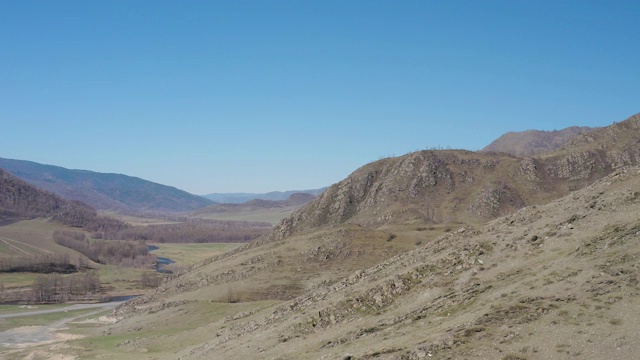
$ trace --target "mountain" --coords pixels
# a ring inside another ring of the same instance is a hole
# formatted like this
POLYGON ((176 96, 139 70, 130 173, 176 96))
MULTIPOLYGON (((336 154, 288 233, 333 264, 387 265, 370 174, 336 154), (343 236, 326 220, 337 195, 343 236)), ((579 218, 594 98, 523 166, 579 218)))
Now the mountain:
POLYGON ((80 201, 100 210, 108 210, 138 212, 144 211, 155 212, 181 212, 192 211, 213 204, 213 202, 199 196, 193 195, 173 187, 162 185, 138 178, 119 174, 101 173, 83 170, 72 170, 56 166, 46 165, 28 161, 6 159, 0 158, 0 167, 10 172, 16 176, 34 185, 58 195, 66 199, 80 201))
POLYGON ((135 335, 135 342, 122 342, 127 351, 154 348, 174 340, 183 351, 165 356, 189 359, 224 358, 378 358, 420 359, 436 355, 440 358, 548 358, 562 354, 584 358, 601 358, 618 347, 622 358, 632 358, 637 346, 623 336, 637 332, 636 322, 624 320, 639 310, 637 257, 640 251, 637 241, 640 175, 640 162, 640 114, 619 123, 577 136, 555 151, 524 159, 503 153, 475 153, 458 150, 418 152, 365 165, 281 222, 270 234, 233 251, 205 261, 160 286, 157 291, 130 301, 113 313, 123 320, 108 331, 116 336, 135 335), (183 315, 209 306, 229 315, 157 340, 152 330, 170 318, 177 324, 183 315))
POLYGON ((548 131, 530 130, 519 132, 509 132, 503 135, 481 150, 481 152, 504 152, 519 157, 528 157, 552 151, 560 148, 573 138, 589 132, 594 129, 587 127, 582 127, 574 126, 560 130, 548 131))
MULTIPOLYGON (((146 305, 134 300, 124 305, 116 315, 125 317, 107 331, 128 353, 137 353, 146 349, 174 349, 147 354, 160 359, 245 359, 249 358, 316 359, 570 359, 635 358, 640 346, 634 339, 640 327, 634 319, 640 308, 640 271, 637 265, 640 248, 638 240, 640 203, 640 167, 619 169, 596 183, 545 205, 532 206, 476 227, 461 227, 428 241, 414 249, 353 272, 336 282, 320 284, 297 297, 270 305, 261 301, 252 308, 229 303, 228 315, 211 322, 178 331, 173 335, 153 336, 153 329, 163 327, 169 317, 173 326, 181 326, 181 318, 198 319, 192 315, 212 300, 183 294, 146 305)), ((254 257, 251 265, 269 273, 278 265, 254 257)), ((198 267, 185 276, 215 276, 198 267)), ((222 286, 237 270, 224 277, 214 277, 222 286)))
POLYGON ((290 216, 294 211, 315 198, 315 196, 308 193, 293 193, 285 200, 270 200, 254 199, 241 204, 231 203, 226 203, 209 206, 191 213, 191 216, 199 218, 219 220, 228 220, 251 221, 268 222, 276 226, 282 219, 290 216))
POLYGON ((215 213, 236 213, 261 210, 266 209, 283 209, 291 207, 298 207, 307 203, 314 199, 314 195, 307 193, 293 193, 285 200, 271 200, 255 199, 242 203, 225 203, 212 205, 198 210, 193 213, 196 216, 198 216, 215 213))
POLYGON ((286 201, 291 195, 301 193, 316 196, 323 192, 327 187, 319 189, 283 191, 285 192, 276 191, 265 193, 213 193, 202 196, 206 198, 218 203, 229 204, 238 204, 245 203, 252 200, 286 201))
POLYGON ((4 223, 19 219, 48 218, 66 225, 85 228, 90 231, 94 231, 117 228, 116 229, 124 228, 125 224, 113 219, 98 216, 94 209, 78 201, 68 201, 48 192, 34 187, 0 168, 0 223, 4 223))

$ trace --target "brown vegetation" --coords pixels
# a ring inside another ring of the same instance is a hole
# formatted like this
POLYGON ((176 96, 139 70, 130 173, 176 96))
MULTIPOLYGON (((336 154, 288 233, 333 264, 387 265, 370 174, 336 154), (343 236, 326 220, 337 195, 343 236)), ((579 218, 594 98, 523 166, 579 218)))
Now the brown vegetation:
POLYGON ((141 240, 153 242, 186 243, 228 243, 249 242, 268 232, 272 228, 270 224, 259 222, 229 221, 218 221, 210 220, 192 219, 182 223, 130 227, 119 231, 111 236, 111 238, 125 240, 141 240))
POLYGON ((83 273, 69 276, 63 276, 60 274, 52 274, 38 277, 32 286, 31 294, 29 300, 36 303, 66 302, 73 297, 84 296, 84 295, 97 292, 100 288, 100 281, 95 271, 87 271, 83 273))
POLYGON ((117 265, 129 267, 144 268, 151 268, 155 265, 157 260, 155 256, 148 253, 147 245, 143 242, 139 241, 97 240, 89 241, 83 233, 70 231, 56 231, 53 235, 54 241, 61 245, 75 250, 81 253, 97 263, 117 265))

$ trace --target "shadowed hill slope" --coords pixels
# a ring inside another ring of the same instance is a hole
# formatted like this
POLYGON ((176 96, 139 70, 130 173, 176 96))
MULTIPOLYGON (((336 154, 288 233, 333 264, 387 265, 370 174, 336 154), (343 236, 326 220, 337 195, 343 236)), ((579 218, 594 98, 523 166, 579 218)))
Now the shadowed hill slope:
POLYGON ((214 202, 169 186, 162 185, 138 178, 119 174, 100 173, 83 170, 72 170, 60 167, 35 163, 28 161, 5 159, 0 158, 0 166, 14 175, 32 184, 70 200, 78 200, 100 210, 128 211, 177 212, 192 211, 212 204, 214 202))
POLYGON ((113 219, 98 216, 94 209, 80 202, 74 201, 68 201, 46 191, 37 188, 25 182, 0 168, 0 218, 25 218, 29 219, 39 217, 48 218, 66 225, 84 228, 89 231, 119 230, 127 226, 123 223, 113 219))

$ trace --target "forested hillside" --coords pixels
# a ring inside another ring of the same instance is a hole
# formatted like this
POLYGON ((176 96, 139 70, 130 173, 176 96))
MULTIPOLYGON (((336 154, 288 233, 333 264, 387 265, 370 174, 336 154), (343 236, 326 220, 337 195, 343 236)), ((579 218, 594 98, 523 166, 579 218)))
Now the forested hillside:
POLYGON ((67 201, 53 194, 35 187, 0 169, 0 218, 22 218, 27 219, 39 217, 50 218, 54 221, 67 225, 84 229, 93 232, 111 232, 123 229, 128 226, 124 223, 114 219, 98 216, 97 212, 89 206, 77 201, 67 201))
POLYGON ((81 201, 99 210, 111 210, 123 212, 181 212, 195 210, 213 204, 211 200, 185 192, 174 187, 159 184, 138 178, 120 174, 101 173, 84 170, 74 170, 27 161, 0 158, 0 166, 14 175, 32 184, 49 191, 65 199, 81 201))

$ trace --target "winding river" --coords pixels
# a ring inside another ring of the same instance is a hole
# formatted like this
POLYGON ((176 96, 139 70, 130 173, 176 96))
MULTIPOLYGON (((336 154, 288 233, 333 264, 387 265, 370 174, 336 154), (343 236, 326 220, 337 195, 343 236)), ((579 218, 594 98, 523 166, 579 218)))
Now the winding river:
MULTIPOLYGON (((167 274, 171 274, 174 272, 172 271, 167 269, 164 267, 170 264, 175 263, 175 261, 169 258, 163 257, 157 257, 157 261, 156 268, 157 272, 167 274)), ((150 253, 158 249, 160 249, 156 246, 152 245, 147 245, 148 250, 149 254, 150 253)))

